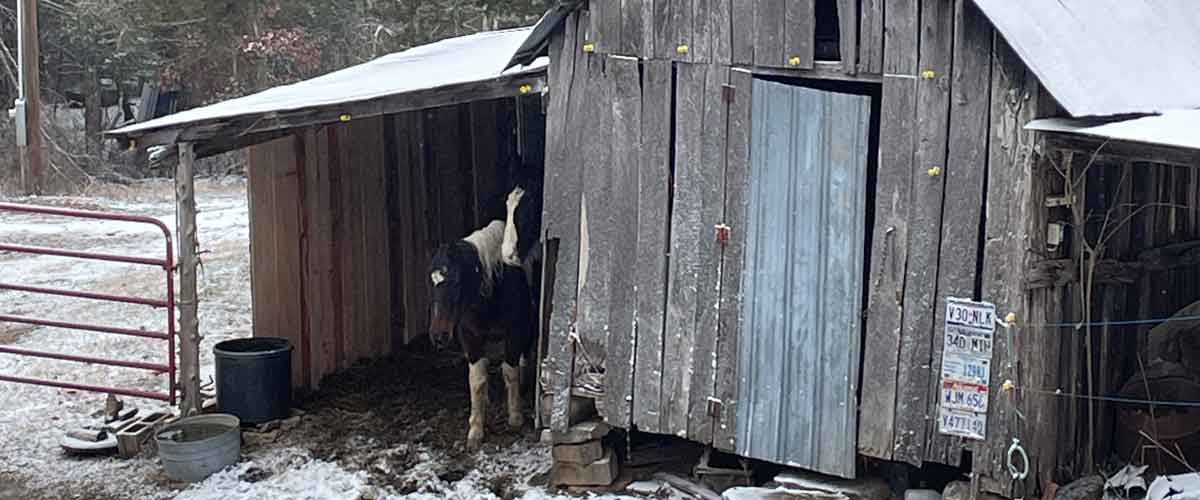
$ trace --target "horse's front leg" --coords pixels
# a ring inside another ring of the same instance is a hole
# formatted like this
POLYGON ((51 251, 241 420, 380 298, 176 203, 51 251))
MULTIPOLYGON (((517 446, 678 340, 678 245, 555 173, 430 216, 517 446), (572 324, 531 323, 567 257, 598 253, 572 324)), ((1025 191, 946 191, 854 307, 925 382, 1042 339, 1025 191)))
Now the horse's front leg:
POLYGON ((483 355, 483 349, 482 336, 471 330, 464 330, 460 336, 465 355, 469 364, 468 379, 471 398, 470 415, 468 425, 467 446, 469 450, 476 450, 481 446, 484 438, 488 400, 487 360, 483 355))

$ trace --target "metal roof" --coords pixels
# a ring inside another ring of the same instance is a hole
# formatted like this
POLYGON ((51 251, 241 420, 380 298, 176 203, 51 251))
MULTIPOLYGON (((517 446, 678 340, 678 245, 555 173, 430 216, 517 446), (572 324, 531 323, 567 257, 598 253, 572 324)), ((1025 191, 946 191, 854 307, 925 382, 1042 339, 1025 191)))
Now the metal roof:
POLYGON ((1200 7, 1195 0, 974 0, 1000 33, 1060 104, 1074 117, 1154 113, 1172 109, 1199 108, 1200 103, 1200 7))
POLYGON ((1187 148, 1200 150, 1200 109, 1167 111, 1162 114, 1115 121, 1102 121, 1085 119, 1053 118, 1035 120, 1026 125, 1025 129, 1047 132, 1065 132, 1109 139, 1187 148))
POLYGON ((354 102, 459 84, 487 81, 498 77, 544 71, 548 63, 546 58, 538 58, 527 65, 506 70, 506 64, 532 31, 531 27, 480 33, 448 39, 381 57, 365 63, 292 84, 276 87, 254 94, 192 109, 110 131, 110 135, 134 135, 154 130, 175 128, 197 123, 251 115, 259 115, 354 102))

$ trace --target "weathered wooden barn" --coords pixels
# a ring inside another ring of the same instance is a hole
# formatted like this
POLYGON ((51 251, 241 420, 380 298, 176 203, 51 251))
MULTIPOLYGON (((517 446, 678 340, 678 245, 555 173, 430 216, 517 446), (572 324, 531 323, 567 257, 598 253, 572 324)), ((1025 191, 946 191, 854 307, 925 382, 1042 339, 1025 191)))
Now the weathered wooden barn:
POLYGON ((545 168, 543 328, 550 340, 540 379, 549 398, 550 427, 568 426, 571 396, 595 398, 605 419, 619 427, 682 437, 747 457, 851 478, 867 460, 948 464, 972 472, 978 488, 1009 495, 1008 448, 1018 438, 1033 461, 1027 492, 1093 469, 1112 452, 1144 443, 1120 443, 1122 417, 1154 394, 1115 398, 1154 355, 1186 366, 1191 344, 1152 341, 1156 323, 1200 298, 1200 157, 1186 118, 1154 112, 1198 108, 1195 14, 1175 4, 1096 0, 571 0, 552 10, 536 27, 448 40, 302 83, 128 127, 113 134, 180 148, 182 160, 249 146, 255 335, 287 336, 297 344, 296 382, 305 386, 361 358, 387 353, 426 331, 425 265, 433 247, 499 214, 507 154, 515 149, 545 168), (986 351, 972 388, 943 387, 945 353, 950 299, 990 302, 1003 327, 969 339, 986 351))
POLYGON ((422 46, 302 82, 152 120, 109 132, 147 145, 188 146, 198 158, 248 147, 253 335, 289 338, 294 345, 293 378, 296 389, 316 388, 322 378, 364 359, 386 356, 428 330, 428 262, 436 245, 464 236, 492 219, 504 219, 504 200, 518 154, 530 168, 540 168, 545 136, 541 93, 545 88, 545 58, 504 72, 504 65, 530 32, 529 28, 468 35, 422 46))
POLYGON ((1196 153, 1141 137, 1113 142, 1069 140, 1025 128, 1035 118, 1070 117, 1106 120, 1200 105, 1194 84, 1197 13, 1181 5, 1113 1, 907 0, 595 0, 567 2, 542 20, 513 62, 549 54, 545 214, 550 345, 543 369, 552 429, 568 426, 571 396, 593 397, 606 421, 624 428, 684 437, 740 455, 847 477, 855 476, 859 458, 961 466, 981 489, 1009 495, 1008 449, 1017 438, 1034 462, 1026 491, 1077 477, 1108 459, 1119 411, 1112 397, 1138 369, 1149 325, 1198 299, 1196 249, 1200 221, 1196 153), (942 372, 964 369, 943 364, 949 299, 973 299, 996 305, 977 327, 996 331, 971 340, 988 355, 972 367, 982 383, 945 387, 942 372), (966 402, 975 412, 948 420, 943 410, 966 402))

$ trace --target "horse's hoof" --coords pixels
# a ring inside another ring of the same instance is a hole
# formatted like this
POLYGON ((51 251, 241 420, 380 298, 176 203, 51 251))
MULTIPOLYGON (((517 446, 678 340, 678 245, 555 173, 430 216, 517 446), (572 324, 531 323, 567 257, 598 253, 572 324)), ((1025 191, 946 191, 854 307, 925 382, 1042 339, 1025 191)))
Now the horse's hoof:
POLYGON ((523 417, 520 415, 510 415, 508 419, 508 424, 511 430, 520 430, 523 426, 523 417))
POLYGON ((473 452, 478 450, 482 447, 483 441, 483 432, 473 430, 468 433, 467 444, 467 450, 473 452))

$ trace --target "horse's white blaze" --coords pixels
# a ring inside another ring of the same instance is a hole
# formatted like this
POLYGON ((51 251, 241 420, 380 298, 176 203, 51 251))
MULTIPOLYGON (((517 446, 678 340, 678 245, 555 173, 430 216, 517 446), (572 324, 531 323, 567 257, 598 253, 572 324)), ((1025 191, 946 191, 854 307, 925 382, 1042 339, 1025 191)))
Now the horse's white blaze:
POLYGON ((468 444, 477 445, 482 441, 484 432, 484 423, 486 419, 486 409, 488 405, 487 382, 487 358, 481 358, 477 362, 470 364, 468 378, 471 395, 471 408, 469 420, 468 439, 468 444))
POLYGON ((521 200, 525 192, 521 187, 517 187, 509 193, 506 201, 507 213, 502 246, 502 257, 505 263, 514 266, 520 265, 517 249, 518 237, 515 225, 515 211, 521 200))
POLYGON ((445 273, 441 270, 436 270, 431 273, 431 280, 434 286, 438 285, 445 281, 445 273))
POLYGON ((474 246, 479 256, 481 268, 481 295, 490 298, 495 278, 495 274, 502 262, 501 249, 505 223, 495 219, 485 227, 475 231, 464 239, 469 243, 474 246))
POLYGON ((508 420, 510 427, 519 428, 522 424, 522 416, 520 396, 520 373, 519 368, 505 363, 502 366, 502 371, 506 387, 507 400, 508 420))

